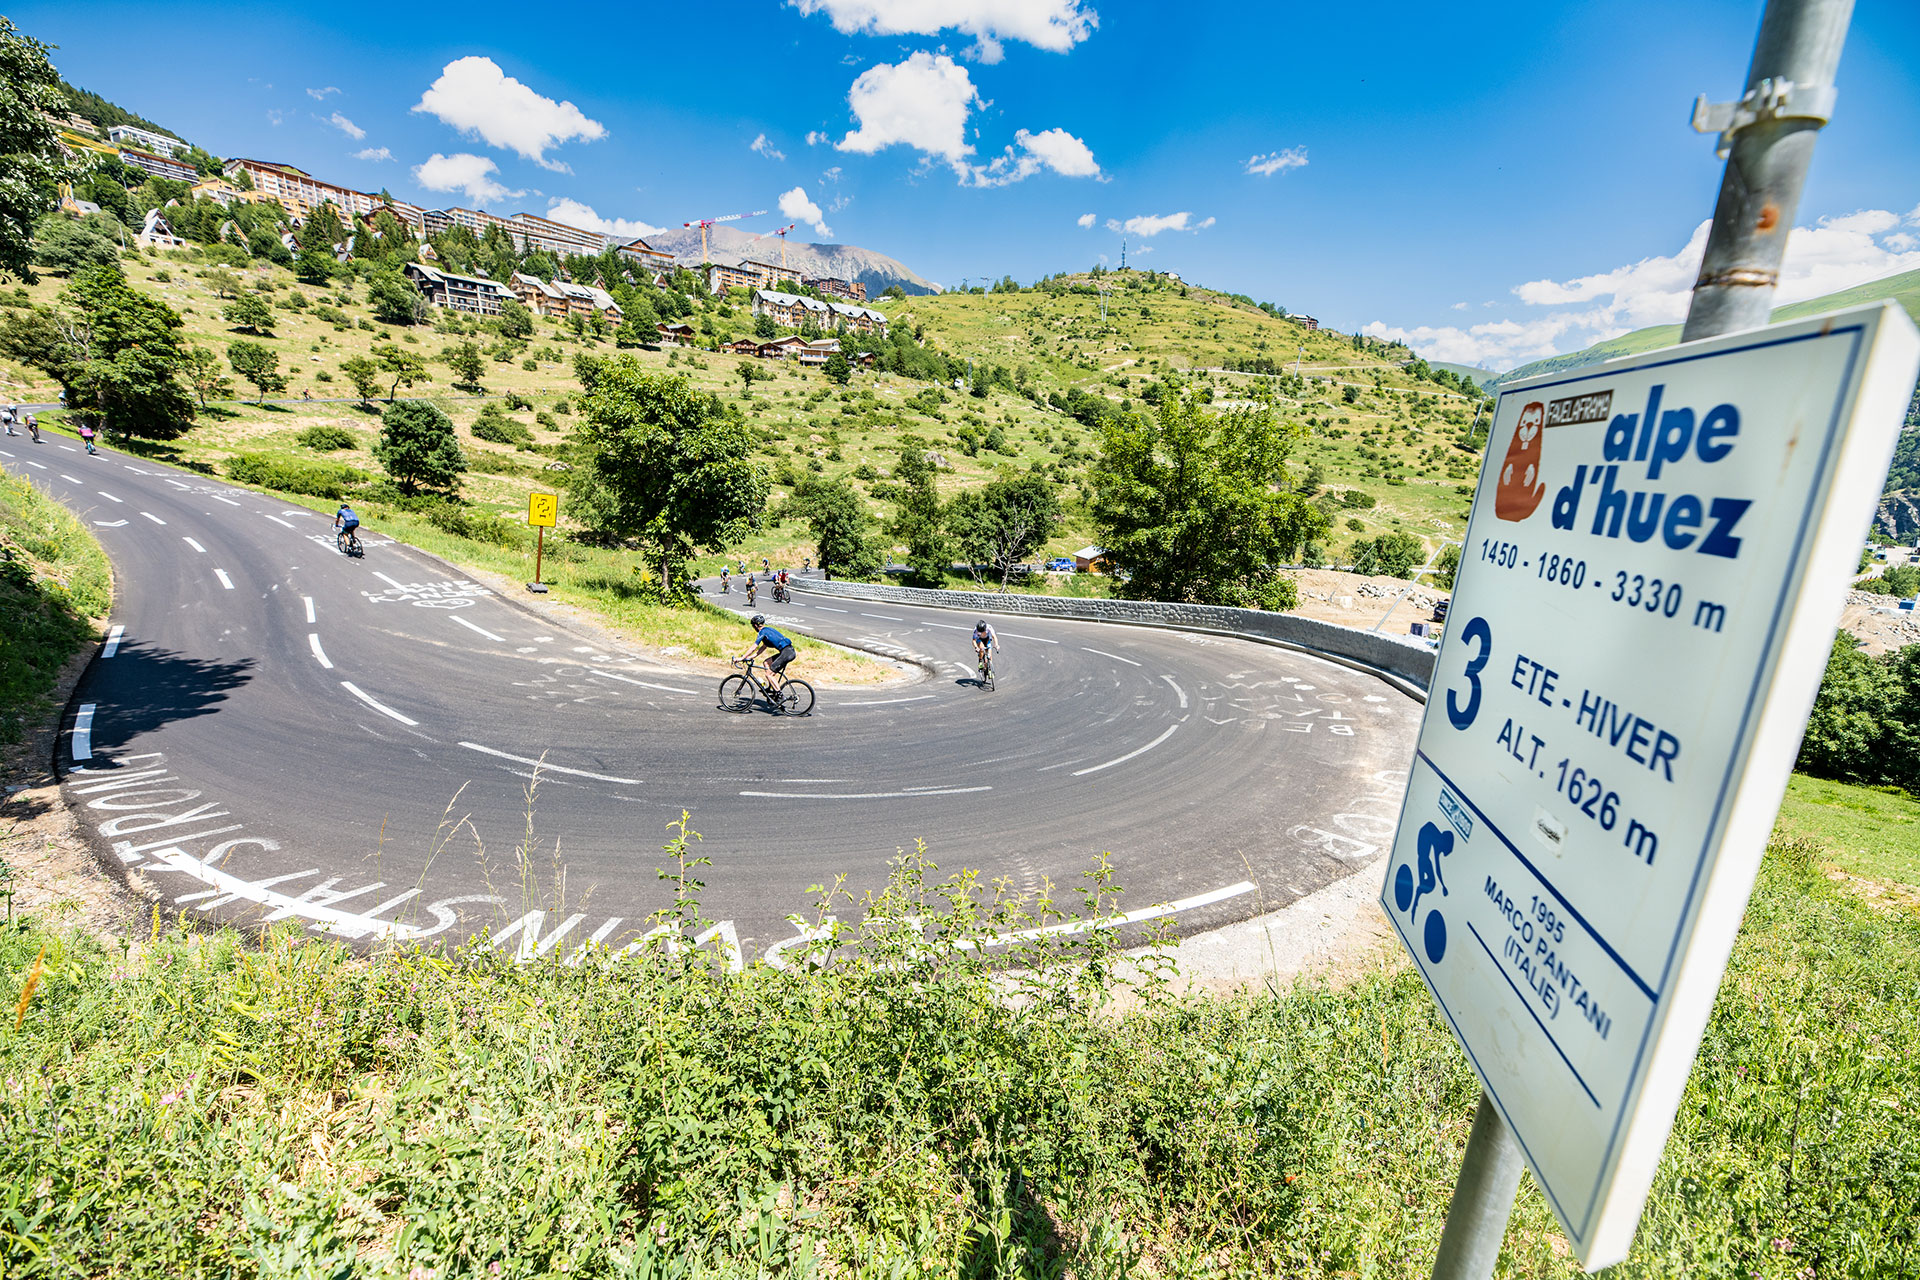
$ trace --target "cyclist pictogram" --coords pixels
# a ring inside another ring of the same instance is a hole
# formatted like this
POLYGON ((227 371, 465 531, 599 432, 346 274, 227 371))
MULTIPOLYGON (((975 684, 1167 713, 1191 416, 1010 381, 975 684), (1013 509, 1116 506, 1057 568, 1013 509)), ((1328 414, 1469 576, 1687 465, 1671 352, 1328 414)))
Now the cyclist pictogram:
MULTIPOLYGON (((1414 868, 1403 863, 1396 871, 1394 878, 1394 900, 1398 907, 1409 915, 1409 924, 1417 923, 1417 909, 1420 899, 1438 887, 1443 897, 1448 893, 1440 868, 1440 859, 1452 852, 1455 841, 1454 833, 1428 821, 1420 830, 1417 843, 1417 886, 1414 868)), ((1444 955, 1447 943, 1447 931, 1444 915, 1431 904, 1422 935, 1423 946, 1429 960, 1437 964, 1444 955)))

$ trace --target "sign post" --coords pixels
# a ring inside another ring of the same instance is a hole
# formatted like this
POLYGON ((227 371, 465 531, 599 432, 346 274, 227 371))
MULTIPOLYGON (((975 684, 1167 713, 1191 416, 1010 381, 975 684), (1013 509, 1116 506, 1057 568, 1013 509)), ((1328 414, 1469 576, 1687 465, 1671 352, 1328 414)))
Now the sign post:
POLYGON ((535 492, 529 495, 527 523, 536 529, 536 558, 534 580, 526 585, 530 591, 536 593, 547 593, 547 587, 540 582, 545 528, 555 527, 557 521, 558 495, 535 492))

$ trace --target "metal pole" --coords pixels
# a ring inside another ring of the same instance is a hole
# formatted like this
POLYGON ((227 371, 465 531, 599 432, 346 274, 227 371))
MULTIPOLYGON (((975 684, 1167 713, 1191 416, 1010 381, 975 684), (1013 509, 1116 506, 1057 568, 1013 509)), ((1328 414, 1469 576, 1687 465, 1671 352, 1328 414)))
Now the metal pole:
POLYGON ((1432 1273, 1433 1280, 1485 1280, 1493 1275, 1524 1163, 1519 1145, 1489 1098, 1483 1093, 1478 1106, 1432 1273))
POLYGON ((1693 123, 1697 131, 1720 131, 1720 153, 1728 157, 1710 234, 1682 338, 1684 342, 1767 324, 1782 262, 1819 129, 1827 123, 1833 108, 1835 75, 1854 0, 1769 0, 1763 15, 1742 100, 1727 104, 1695 103, 1693 123))

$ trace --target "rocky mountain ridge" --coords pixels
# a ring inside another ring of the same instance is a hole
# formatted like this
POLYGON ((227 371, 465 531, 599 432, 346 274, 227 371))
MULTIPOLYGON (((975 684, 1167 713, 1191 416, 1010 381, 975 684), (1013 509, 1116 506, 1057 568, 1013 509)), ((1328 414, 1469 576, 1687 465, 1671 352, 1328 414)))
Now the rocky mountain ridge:
MULTIPOLYGON (((874 298, 894 284, 909 294, 929 294, 941 292, 940 286, 927 280, 891 256, 857 246, 793 241, 786 245, 784 263, 796 276, 833 277, 865 283, 869 298, 874 298)), ((716 226, 708 229, 708 254, 712 261, 733 264, 743 259, 783 264, 781 239, 728 226, 716 226)), ((701 257, 701 238, 699 228, 674 228, 643 237, 650 246, 676 255, 682 262, 697 264, 701 257)))

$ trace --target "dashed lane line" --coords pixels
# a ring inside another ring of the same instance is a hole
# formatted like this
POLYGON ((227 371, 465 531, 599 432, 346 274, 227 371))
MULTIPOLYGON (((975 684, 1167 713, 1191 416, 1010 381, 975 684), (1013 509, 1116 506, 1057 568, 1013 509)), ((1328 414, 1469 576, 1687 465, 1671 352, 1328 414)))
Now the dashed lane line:
POLYGON ((834 608, 827 606, 816 605, 815 608, 825 611, 836 612, 846 614, 850 610, 834 608))
POLYGON ((124 500, 106 491, 96 491, 100 496, 109 500, 117 504, 123 504, 124 500))
POLYGON ((843 702, 836 705, 847 707, 874 706, 913 702, 930 699, 936 696, 931 694, 909 697, 875 700, 843 702))
POLYGON ((295 526, 288 522, 270 514, 262 513, 265 518, 288 529, 295 529, 295 526))
POLYGON ((1130 760, 1153 749, 1172 736, 1179 726, 1176 724, 1168 727, 1160 736, 1145 745, 1117 758, 1098 765, 1074 771, 1073 776, 1082 776, 1107 769, 1130 760))
POLYGON ((77 712, 71 738, 71 755, 75 763, 92 759, 91 734, 94 716, 97 704, 89 703, 81 706, 77 712))
POLYGON ((1188 707, 1188 697, 1185 691, 1177 684, 1172 676, 1163 674, 1162 679, 1172 687, 1178 696, 1179 700, 1179 707, 1184 710, 1188 707))
POLYGON ((1081 645, 1083 651, 1106 657, 1131 665, 1139 667, 1142 663, 1119 655, 1081 645))
POLYGON ((505 643, 505 638, 491 632, 464 618, 457 615, 450 615, 452 621, 463 626, 492 641, 505 643))
POLYGON ((322 648, 318 633, 309 633, 309 639, 310 647, 317 661, 326 669, 333 669, 334 665, 325 654, 322 648))
POLYGON ((183 536, 183 540, 197 553, 205 554, 206 548, 195 539, 189 536, 183 536))
POLYGON ((111 658, 117 655, 125 630, 124 625, 116 624, 111 628, 105 645, 101 654, 102 658, 111 658))
POLYGON ((141 511, 139 514, 156 524, 164 526, 168 523, 165 520, 149 512, 141 511))
POLYGON ((316 622, 316 613, 313 599, 310 595, 302 597, 304 604, 307 624, 311 625, 316 622))
POLYGON ((458 744, 467 749, 530 766, 541 772, 554 772, 622 785, 639 785, 642 780, 608 775, 556 765, 542 760, 504 752, 472 742, 463 741, 458 744))
POLYGON ((595 675, 653 689, 687 695, 697 695, 698 691, 647 682, 617 673, 596 668, 588 668, 589 674, 595 675))
POLYGON ((80 479, 72 476, 66 473, 59 473, 60 478, 70 483, 77 484, 81 484, 85 482, 80 479))
POLYGON ((860 616, 864 617, 895 621, 906 621, 903 617, 888 615, 882 615, 862 612, 860 616))
POLYGON ((235 500, 224 497, 217 494, 211 495, 215 500, 238 507, 242 506, 243 504, 235 500))
POLYGON ((738 793, 743 797, 809 800, 851 800, 912 798, 992 791, 992 786, 983 786, 869 793, 788 793, 752 790, 744 790, 738 793))
POLYGON ((230 590, 234 590, 234 584, 228 575, 224 570, 215 568, 214 573, 221 583, 224 589, 230 590))
POLYGON ((23 459, 26 465, 37 469, 44 470, 48 469, 45 465, 34 461, 30 459, 23 459))
POLYGON ((381 703, 364 692, 351 682, 341 681, 342 687, 371 708, 409 727, 417 727, 417 721, 381 703))

